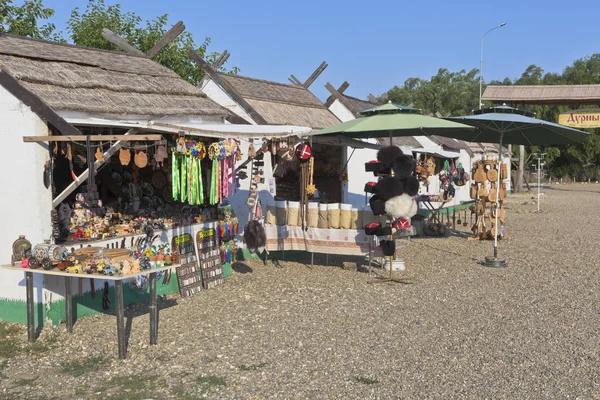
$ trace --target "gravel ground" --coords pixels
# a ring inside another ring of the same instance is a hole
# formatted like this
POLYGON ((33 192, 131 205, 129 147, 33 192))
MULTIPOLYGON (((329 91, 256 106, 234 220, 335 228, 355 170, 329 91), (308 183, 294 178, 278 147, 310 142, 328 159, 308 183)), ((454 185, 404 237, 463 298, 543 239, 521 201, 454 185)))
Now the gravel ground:
POLYGON ((276 265, 250 261, 236 264, 234 273, 224 285, 183 300, 177 294, 161 300, 159 345, 148 346, 148 308, 142 305, 127 308, 126 317, 131 326, 127 360, 117 360, 115 316, 105 314, 77 320, 72 336, 62 326, 44 329, 36 346, 27 346, 24 328, 9 335, 17 342, 15 355, 0 361, 0 398, 203 398, 245 399, 490 398, 565 398, 600 399, 600 303, 600 248, 594 244, 600 232, 600 185, 556 185, 544 190, 541 214, 536 213, 535 193, 509 196, 506 206, 508 238, 500 242, 500 253, 510 264, 504 269, 485 268, 480 263, 484 256, 492 254, 492 242, 466 241, 466 227, 447 238, 416 238, 400 251, 408 269, 396 275, 412 279, 412 284, 371 283, 361 259, 330 256, 326 267, 324 255, 316 255, 313 268, 308 258, 276 265))

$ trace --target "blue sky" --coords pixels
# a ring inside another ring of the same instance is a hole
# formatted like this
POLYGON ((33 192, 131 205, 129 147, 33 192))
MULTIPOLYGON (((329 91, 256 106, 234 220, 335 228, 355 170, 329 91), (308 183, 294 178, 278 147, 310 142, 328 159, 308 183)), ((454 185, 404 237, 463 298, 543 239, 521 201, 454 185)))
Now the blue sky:
MULTIPOLYGON (((484 80, 516 78, 531 64, 539 65, 547 72, 560 72, 577 59, 600 51, 597 23, 600 12, 600 1, 559 2, 554 0, 454 1, 404 1, 388 2, 307 0, 303 1, 254 1, 106 0, 107 4, 121 4, 123 10, 135 12, 146 20, 167 13, 171 25, 181 19, 199 44, 207 35, 212 41, 209 51, 228 50, 231 54, 227 65, 241 67, 241 75, 287 83, 289 75, 293 74, 303 82, 323 60, 330 65, 310 89, 323 101, 329 94, 324 86, 327 81, 337 87, 346 79, 350 84, 347 94, 364 99, 369 93, 379 95, 395 85, 402 85, 408 77, 430 78, 442 67, 451 71, 468 70, 479 67, 481 37, 485 31, 503 22, 508 25, 485 36, 483 60, 484 80)), ((73 7, 85 8, 87 0, 45 0, 44 4, 57 12, 52 20, 62 31, 73 7)))

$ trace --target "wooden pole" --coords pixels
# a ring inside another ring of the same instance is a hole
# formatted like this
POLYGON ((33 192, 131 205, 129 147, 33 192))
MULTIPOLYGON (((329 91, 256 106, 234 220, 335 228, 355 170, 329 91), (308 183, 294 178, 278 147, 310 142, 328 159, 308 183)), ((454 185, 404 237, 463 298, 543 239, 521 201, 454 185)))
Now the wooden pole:
POLYGON ((524 174, 524 164, 525 150, 525 146, 520 144, 519 149, 519 166, 517 172, 516 186, 515 190, 518 192, 522 191, 523 180, 524 174))

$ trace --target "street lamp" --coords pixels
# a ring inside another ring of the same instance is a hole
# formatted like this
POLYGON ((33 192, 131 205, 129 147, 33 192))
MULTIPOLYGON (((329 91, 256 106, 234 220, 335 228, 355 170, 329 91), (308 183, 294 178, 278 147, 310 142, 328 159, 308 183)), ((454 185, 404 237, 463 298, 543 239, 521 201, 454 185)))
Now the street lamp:
POLYGON ((502 27, 506 25, 506 22, 504 22, 499 25, 492 28, 485 32, 481 39, 480 56, 480 63, 479 96, 479 109, 481 109, 483 104, 482 103, 482 74, 483 52, 483 44, 485 36, 490 32, 494 30, 502 27))

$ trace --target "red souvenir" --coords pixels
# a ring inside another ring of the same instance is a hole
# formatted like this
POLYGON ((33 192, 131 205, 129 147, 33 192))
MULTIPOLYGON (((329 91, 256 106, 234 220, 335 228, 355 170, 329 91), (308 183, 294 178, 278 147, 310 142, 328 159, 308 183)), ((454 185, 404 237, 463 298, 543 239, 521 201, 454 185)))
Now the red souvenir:
POLYGON ((308 161, 310 159, 312 152, 312 150, 309 144, 303 143, 297 146, 295 150, 295 154, 298 159, 302 162, 308 161))

